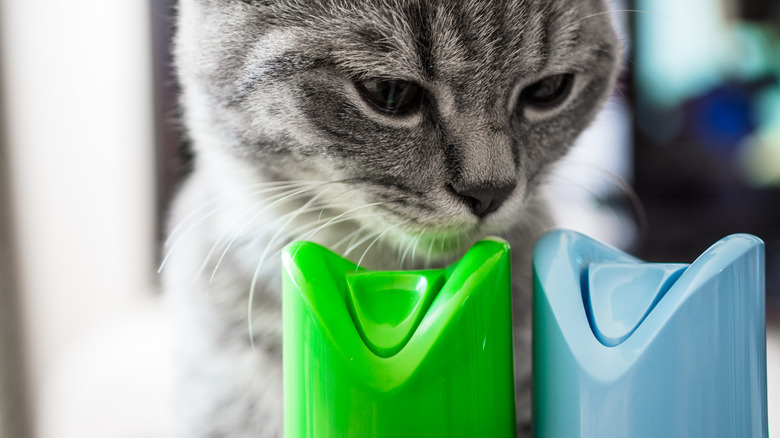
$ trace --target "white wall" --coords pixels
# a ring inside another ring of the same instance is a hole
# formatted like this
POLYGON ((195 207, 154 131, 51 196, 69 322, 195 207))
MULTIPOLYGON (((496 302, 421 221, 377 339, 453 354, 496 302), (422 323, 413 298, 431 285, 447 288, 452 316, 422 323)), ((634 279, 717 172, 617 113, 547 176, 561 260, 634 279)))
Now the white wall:
MULTIPOLYGON (((68 406, 52 402, 52 381, 73 381, 73 388, 88 387, 91 370, 81 370, 83 376, 69 375, 63 370, 82 359, 75 359, 104 327, 137 311, 154 292, 154 186, 149 2, 142 0, 0 0, 0 39, 5 57, 4 79, 14 214, 19 261, 30 383, 39 436, 67 436, 54 433, 55 426, 43 424, 68 410, 68 406)), ((101 346, 96 354, 113 354, 101 346)), ((84 362, 99 368, 99 359, 84 362)))

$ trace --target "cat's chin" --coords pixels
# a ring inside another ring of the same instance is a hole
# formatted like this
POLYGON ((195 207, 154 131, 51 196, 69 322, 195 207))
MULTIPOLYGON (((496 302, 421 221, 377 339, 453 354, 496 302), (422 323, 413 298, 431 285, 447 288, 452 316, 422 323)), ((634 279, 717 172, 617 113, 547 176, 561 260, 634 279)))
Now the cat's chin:
POLYGON ((488 236, 499 234, 501 230, 495 229, 486 229, 482 226, 476 225, 471 227, 451 228, 431 228, 416 230, 408 230, 395 232, 390 238, 394 242, 402 262, 403 266, 419 266, 422 259, 422 267, 440 267, 458 260, 474 243, 488 236))

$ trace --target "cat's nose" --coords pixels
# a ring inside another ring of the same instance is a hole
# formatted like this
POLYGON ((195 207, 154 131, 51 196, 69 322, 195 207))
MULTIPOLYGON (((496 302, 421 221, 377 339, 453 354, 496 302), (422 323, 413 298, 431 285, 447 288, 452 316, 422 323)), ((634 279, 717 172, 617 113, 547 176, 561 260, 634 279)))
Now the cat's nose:
POLYGON ((456 193, 462 197, 469 205, 473 213, 478 217, 483 218, 499 209, 502 204, 511 194, 517 185, 514 181, 509 184, 502 185, 486 184, 479 184, 460 187, 452 187, 456 193))

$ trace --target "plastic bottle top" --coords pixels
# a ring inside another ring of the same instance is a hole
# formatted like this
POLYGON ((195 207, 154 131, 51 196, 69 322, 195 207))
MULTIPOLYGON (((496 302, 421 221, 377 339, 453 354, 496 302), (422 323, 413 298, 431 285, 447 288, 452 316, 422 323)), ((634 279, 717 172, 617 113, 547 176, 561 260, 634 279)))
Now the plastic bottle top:
POLYGON ((589 305, 587 308, 594 333, 600 342, 607 346, 617 346, 629 337, 676 281, 689 265, 681 264, 626 263, 617 262, 594 262, 588 267, 587 284, 589 305))
POLYGON ((368 348, 380 357, 390 357, 399 352, 406 344, 413 334, 429 307, 434 298, 445 282, 445 270, 431 270, 400 273, 355 271, 345 274, 349 290, 348 299, 348 306, 355 325, 368 348))

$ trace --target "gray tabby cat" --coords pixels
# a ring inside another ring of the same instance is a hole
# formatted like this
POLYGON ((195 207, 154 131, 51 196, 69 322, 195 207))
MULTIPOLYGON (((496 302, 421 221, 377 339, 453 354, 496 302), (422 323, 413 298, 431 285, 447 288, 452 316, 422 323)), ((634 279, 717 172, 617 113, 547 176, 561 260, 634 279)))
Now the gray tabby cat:
POLYGON ((502 235, 512 246, 518 425, 523 436, 530 428, 530 252, 535 239, 551 225, 539 189, 551 164, 564 155, 612 90, 620 55, 619 44, 601 0, 180 0, 176 54, 185 124, 195 152, 194 170, 182 188, 172 213, 171 252, 162 274, 177 314, 181 367, 177 405, 180 437, 274 437, 282 435, 281 321, 279 248, 293 239, 312 239, 352 257, 368 268, 407 269, 444 265, 460 257, 473 242, 487 235, 502 235))

